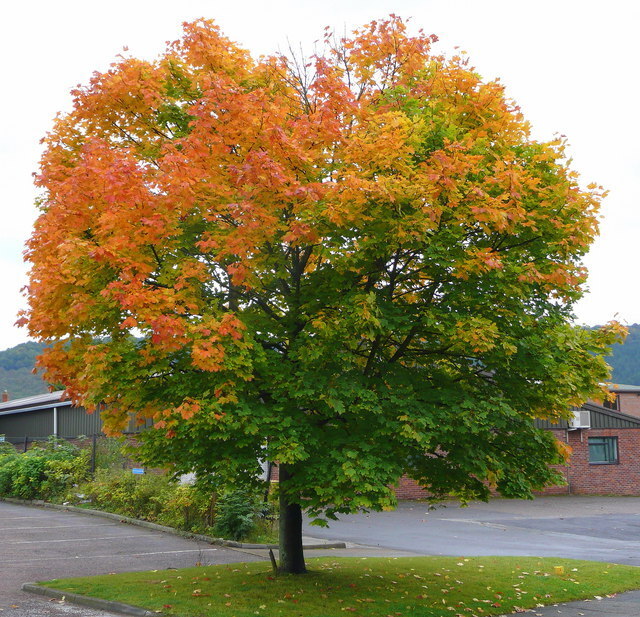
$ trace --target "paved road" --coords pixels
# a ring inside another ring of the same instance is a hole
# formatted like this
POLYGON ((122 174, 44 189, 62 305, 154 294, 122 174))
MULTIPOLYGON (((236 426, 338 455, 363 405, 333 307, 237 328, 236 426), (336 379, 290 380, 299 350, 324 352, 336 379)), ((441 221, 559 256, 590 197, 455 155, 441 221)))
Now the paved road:
POLYGON ((496 499, 488 503, 475 503, 462 509, 453 501, 431 511, 426 503, 402 502, 397 511, 346 516, 326 529, 307 526, 306 532, 327 539, 342 540, 428 555, 514 555, 553 556, 621 563, 640 566, 640 498, 630 497, 614 498, 560 496, 538 498, 533 501, 496 499))
MULTIPOLYGON (((431 511, 426 504, 405 502, 396 511, 346 517, 329 528, 307 527, 308 535, 369 545, 371 549, 355 546, 350 550, 318 551, 341 555, 372 554, 519 555, 562 556, 640 565, 640 498, 541 497, 532 502, 495 500, 488 504, 476 503, 462 510, 453 502, 431 511)), ((261 552, 238 552, 88 515, 33 508, 0 502, 0 617, 117 617, 106 613, 45 600, 19 591, 21 583, 60 577, 175 567, 265 559, 261 552)), ((569 617, 586 614, 628 617, 640 614, 640 591, 609 601, 539 609, 539 615, 569 617)))
POLYGON ((181 538, 88 515, 29 507, 0 502, 0 615, 10 617, 110 617, 109 613, 53 602, 20 591, 22 583, 56 578, 143 570, 187 567, 199 564, 216 564, 259 560, 258 556, 181 538))

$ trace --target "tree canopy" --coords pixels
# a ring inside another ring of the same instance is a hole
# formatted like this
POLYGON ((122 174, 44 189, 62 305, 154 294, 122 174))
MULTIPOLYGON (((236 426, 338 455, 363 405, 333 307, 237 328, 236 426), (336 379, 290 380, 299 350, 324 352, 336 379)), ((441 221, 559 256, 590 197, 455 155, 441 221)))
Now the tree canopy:
MULTIPOLYGON (((32 265, 26 321, 36 339, 58 341, 41 357, 48 381, 64 384, 71 396, 90 408, 106 402, 105 423, 110 431, 122 429, 131 413, 155 419, 154 428, 144 432, 140 451, 149 463, 197 473, 221 484, 256 482, 261 457, 279 462, 283 537, 299 536, 300 504, 316 517, 393 504, 392 485, 406 472, 437 497, 452 493, 468 498, 485 498, 491 486, 507 496, 525 496, 557 478, 547 465, 560 460, 561 451, 550 435, 533 428, 533 417, 555 417, 595 393, 609 373, 601 355, 619 332, 615 324, 593 332, 569 325, 586 276, 581 260, 596 234, 600 186, 581 187, 566 159, 561 138, 545 143, 532 140, 526 120, 498 82, 483 82, 461 55, 448 58, 432 54, 433 36, 408 34, 406 22, 392 16, 339 39, 327 30, 323 48, 308 60, 276 55, 255 60, 206 20, 185 24, 184 33, 156 62, 123 57, 74 93, 74 110, 58 118, 48 136, 37 181, 43 192, 40 215, 26 253, 32 265)), ((280 547, 285 570, 302 571, 304 565, 295 542, 280 547)))

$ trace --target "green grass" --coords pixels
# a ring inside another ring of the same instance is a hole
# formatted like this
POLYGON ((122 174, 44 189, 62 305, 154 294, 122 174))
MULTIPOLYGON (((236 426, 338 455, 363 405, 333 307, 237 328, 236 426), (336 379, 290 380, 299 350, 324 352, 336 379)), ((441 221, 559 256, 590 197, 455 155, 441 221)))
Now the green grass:
POLYGON ((464 558, 437 557, 385 558, 330 558, 308 559, 309 574, 299 576, 274 576, 268 563, 260 562, 111 575, 50 581, 42 584, 62 590, 122 602, 181 617, 217 616, 222 617, 331 617, 346 615, 365 617, 485 617, 558 602, 604 596, 640 587, 640 569, 635 567, 565 559, 522 557, 486 557, 464 558), (558 565, 565 570, 557 574, 558 565))

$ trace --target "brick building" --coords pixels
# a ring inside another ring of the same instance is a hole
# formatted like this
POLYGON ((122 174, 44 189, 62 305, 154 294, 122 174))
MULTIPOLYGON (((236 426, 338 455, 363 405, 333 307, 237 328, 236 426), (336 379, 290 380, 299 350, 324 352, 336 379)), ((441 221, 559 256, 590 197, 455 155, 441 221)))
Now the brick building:
MULTIPOLYGON (((574 420, 554 423, 542 420, 535 421, 538 427, 552 431, 556 438, 570 446, 572 453, 569 463, 558 468, 564 477, 567 484, 546 489, 543 494, 587 494, 640 495, 640 386, 616 386, 618 404, 626 413, 594 403, 586 403, 579 409, 574 409, 574 420)), ((427 492, 414 481, 403 477, 396 490, 399 499, 411 499, 426 498, 427 492)))
MULTIPOLYGON (((538 420, 539 427, 551 430, 557 438, 571 447, 571 458, 568 464, 560 468, 567 482, 565 486, 550 489, 546 492, 578 494, 640 495, 640 411, 634 415, 589 402, 582 406, 581 410, 575 410, 575 419, 554 424, 538 420)), ((636 399, 634 391, 632 400, 636 399)))
POLYGON ((640 386, 619 384, 612 384, 609 389, 615 395, 615 399, 611 401, 603 401, 603 406, 625 414, 640 417, 640 386))

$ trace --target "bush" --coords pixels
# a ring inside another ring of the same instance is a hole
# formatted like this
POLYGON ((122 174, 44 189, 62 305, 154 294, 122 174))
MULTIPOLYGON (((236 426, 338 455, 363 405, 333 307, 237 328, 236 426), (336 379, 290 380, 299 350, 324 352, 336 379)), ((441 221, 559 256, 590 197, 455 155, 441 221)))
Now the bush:
POLYGON ((0 461, 7 456, 11 456, 17 454, 15 447, 11 443, 4 441, 0 441, 0 461))
POLYGON ((123 453, 123 449, 125 444, 122 438, 108 437, 110 438, 99 438, 96 443, 95 469, 124 469, 126 466, 126 458, 123 453))
POLYGON ((225 538, 236 540, 240 540, 249 536, 256 530, 259 517, 263 514, 262 504, 255 495, 246 490, 238 490, 227 493, 219 499, 215 521, 215 533, 225 538))
POLYGON ((101 469, 96 472, 93 480, 80 485, 75 492, 68 496, 68 501, 89 501, 99 509, 151 521, 157 521, 164 503, 169 497, 174 489, 174 484, 167 476, 153 475, 135 475, 129 470, 105 470, 101 469))
POLYGON ((81 450, 67 442, 51 438, 46 443, 36 445, 25 453, 19 453, 9 444, 0 443, 0 496, 6 496, 64 502, 80 505, 89 503, 98 509, 162 524, 194 533, 213 534, 235 540, 243 540, 251 536, 258 541, 273 540, 273 518, 270 506, 263 504, 257 495, 247 490, 231 491, 219 500, 207 484, 183 485, 165 475, 135 475, 129 470, 122 469, 121 443, 117 440, 99 440, 96 451, 96 471, 92 479, 90 471, 91 447, 81 450))
POLYGON ((0 456, 0 495, 29 499, 54 499, 63 494, 74 484, 85 479, 88 474, 88 456, 69 443, 50 438, 48 442, 33 447, 25 453, 19 454, 14 451, 3 450, 0 456))
POLYGON ((164 504, 163 510, 158 519, 160 523, 176 528, 196 533, 211 533, 213 528, 216 509, 216 494, 191 485, 178 485, 164 504))

